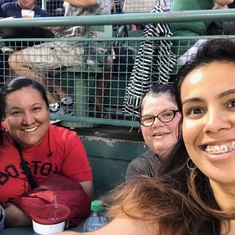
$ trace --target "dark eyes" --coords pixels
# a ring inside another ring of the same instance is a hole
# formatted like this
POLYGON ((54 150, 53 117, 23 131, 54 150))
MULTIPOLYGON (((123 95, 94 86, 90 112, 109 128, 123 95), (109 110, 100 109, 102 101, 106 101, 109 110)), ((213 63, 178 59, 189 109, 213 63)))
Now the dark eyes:
POLYGON ((232 100, 228 103, 228 107, 232 108, 235 107, 235 100, 232 100))
MULTIPOLYGON (((192 115, 199 115, 204 113, 207 111, 202 107, 191 107, 187 110, 186 114, 187 116, 192 115)), ((235 106, 235 100, 229 100, 228 103, 227 101, 225 105, 224 103, 225 109, 231 110, 234 110, 235 106)))
MULTIPOLYGON (((13 116, 17 117, 21 115, 22 115, 23 112, 20 110, 13 110, 15 111, 11 111, 10 115, 13 116)), ((38 112, 42 109, 42 108, 38 106, 39 107, 33 107, 32 110, 33 113, 38 112)))
POLYGON ((20 116, 22 112, 20 111, 13 111, 11 114, 11 115, 16 116, 20 116))
POLYGON ((40 111, 41 109, 41 107, 35 107, 34 106, 33 111, 40 111))
POLYGON ((164 112, 164 114, 163 112, 161 116, 163 117, 167 117, 172 116, 172 112, 164 112))
POLYGON ((187 112, 187 115, 195 115, 204 113, 203 109, 198 107, 192 107, 194 108, 190 108, 187 112))

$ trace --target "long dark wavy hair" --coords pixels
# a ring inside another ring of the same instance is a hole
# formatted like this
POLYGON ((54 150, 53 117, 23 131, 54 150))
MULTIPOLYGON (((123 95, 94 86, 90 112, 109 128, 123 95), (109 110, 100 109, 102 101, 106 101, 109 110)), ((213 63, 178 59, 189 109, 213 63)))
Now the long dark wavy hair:
MULTIPOLYGON (((208 177, 206 176, 197 168, 193 170, 187 167, 187 162, 189 157, 181 135, 170 154, 161 163, 157 178, 152 178, 140 176, 136 184, 136 179, 132 182, 127 182, 114 190, 114 198, 111 199, 116 203, 111 208, 109 213, 112 218, 121 214, 125 214, 132 218, 137 220, 146 221, 149 229, 149 223, 152 223, 153 227, 157 225, 157 234, 166 235, 221 235, 221 221, 225 222, 225 227, 227 234, 230 229, 229 220, 235 219, 235 211, 222 211, 216 201, 210 185, 208 177)), ((187 62, 179 71, 175 82, 176 92, 176 100, 180 111, 182 112, 181 93, 181 85, 187 74, 197 68, 211 63, 215 61, 222 61, 233 62, 235 67, 235 42, 227 39, 218 39, 214 40, 210 40, 200 47, 196 55, 187 62)))

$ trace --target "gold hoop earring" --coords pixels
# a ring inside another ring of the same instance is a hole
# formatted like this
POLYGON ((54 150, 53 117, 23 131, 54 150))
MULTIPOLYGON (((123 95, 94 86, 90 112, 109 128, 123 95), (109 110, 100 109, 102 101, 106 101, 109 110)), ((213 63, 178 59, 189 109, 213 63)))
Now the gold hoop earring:
POLYGON ((195 167, 191 167, 189 164, 191 159, 189 158, 187 161, 187 166, 189 170, 193 171, 197 168, 193 162, 191 161, 194 166, 195 167))

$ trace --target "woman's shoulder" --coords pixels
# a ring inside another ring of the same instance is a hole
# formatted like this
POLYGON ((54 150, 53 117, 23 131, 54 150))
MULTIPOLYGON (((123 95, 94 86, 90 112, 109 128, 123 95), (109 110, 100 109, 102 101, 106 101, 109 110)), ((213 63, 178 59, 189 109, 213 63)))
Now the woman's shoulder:
POLYGON ((72 149, 73 149, 74 146, 81 146, 81 142, 79 138, 78 137, 77 133, 66 128, 61 127, 54 125, 50 125, 49 128, 47 136, 48 137, 44 139, 44 143, 48 141, 50 142, 50 146, 52 151, 54 151, 54 149, 61 148, 65 150, 63 151, 68 151, 72 149))
POLYGON ((67 128, 58 126, 56 125, 51 125, 50 123, 49 128, 49 129, 51 132, 60 133, 65 133, 72 134, 76 134, 76 132, 67 128))
POLYGON ((59 140, 59 139, 63 140, 63 139, 67 141, 71 139, 72 138, 77 138, 77 136, 78 136, 76 132, 66 128, 57 126, 55 125, 50 125, 49 128, 49 132, 50 136, 54 136, 55 138, 59 140))

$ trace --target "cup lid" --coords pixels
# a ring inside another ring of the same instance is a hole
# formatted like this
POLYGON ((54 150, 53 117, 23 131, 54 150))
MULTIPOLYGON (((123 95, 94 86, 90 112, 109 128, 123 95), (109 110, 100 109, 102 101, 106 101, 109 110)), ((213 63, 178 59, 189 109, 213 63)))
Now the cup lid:
POLYGON ((56 209, 54 204, 50 204, 48 205, 47 205, 37 209, 31 213, 32 220, 33 220, 38 223, 43 224, 54 224, 62 222, 68 219, 69 216, 71 211, 70 210, 67 206, 60 204, 59 203, 56 209))

